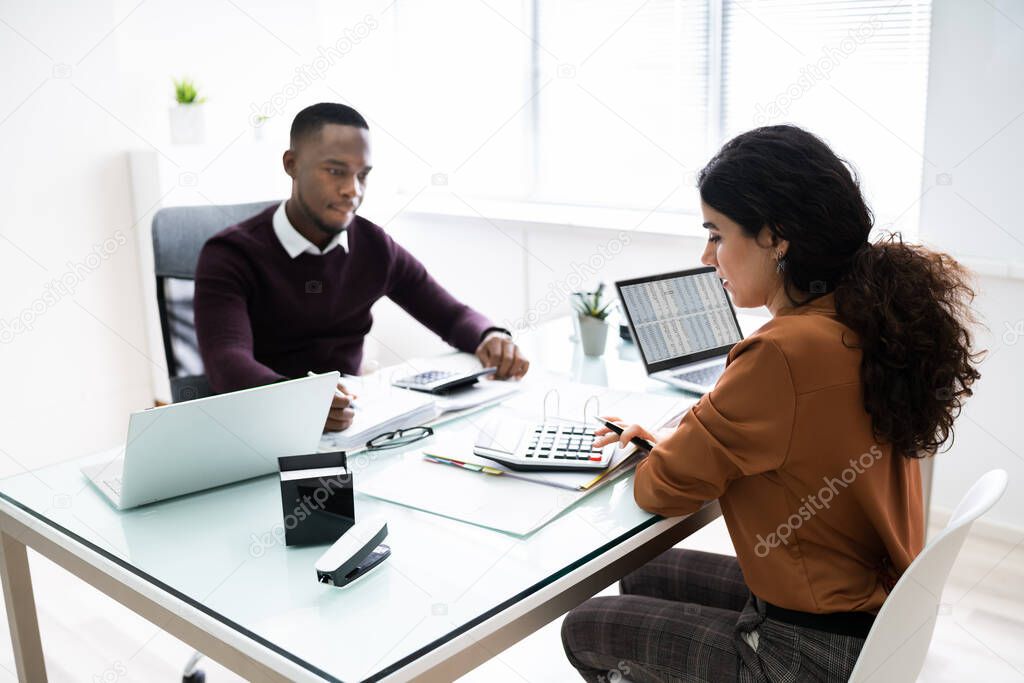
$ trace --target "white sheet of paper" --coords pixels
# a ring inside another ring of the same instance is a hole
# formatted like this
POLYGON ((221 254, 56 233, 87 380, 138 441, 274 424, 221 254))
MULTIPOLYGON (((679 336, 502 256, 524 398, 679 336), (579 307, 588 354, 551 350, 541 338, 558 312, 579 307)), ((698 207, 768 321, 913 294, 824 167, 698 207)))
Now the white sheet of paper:
MULTIPOLYGON (((516 535, 526 535, 541 527, 591 491, 576 491, 505 476, 489 475, 423 459, 423 452, 502 469, 497 463, 472 454, 472 445, 479 429, 487 420, 482 413, 479 420, 439 433, 420 448, 411 450, 356 475, 356 492, 405 506, 516 535)), ((616 413, 625 419, 657 427, 692 399, 618 392, 604 387, 565 383, 557 385, 561 410, 549 405, 548 416, 582 417, 584 402, 595 395, 599 398, 601 414, 616 413)), ((544 397, 550 394, 551 386, 538 386, 522 392, 493 410, 509 410, 523 417, 540 420, 544 397)), ((543 472, 527 474, 576 487, 594 478, 598 473, 543 472)))

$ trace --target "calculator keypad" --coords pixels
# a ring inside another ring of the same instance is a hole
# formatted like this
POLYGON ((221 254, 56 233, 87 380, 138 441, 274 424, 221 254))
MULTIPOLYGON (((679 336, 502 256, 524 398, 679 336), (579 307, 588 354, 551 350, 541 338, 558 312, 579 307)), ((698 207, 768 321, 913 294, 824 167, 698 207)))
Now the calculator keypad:
POLYGON ((529 461, 549 461, 553 460, 574 461, 593 461, 598 462, 602 460, 602 448, 593 446, 596 436, 593 429, 579 425, 551 423, 537 425, 529 436, 521 455, 529 461))
POLYGON ((405 378, 401 381, 409 384, 424 385, 429 384, 441 379, 445 379, 455 374, 453 371, 436 371, 426 371, 410 377, 405 378))

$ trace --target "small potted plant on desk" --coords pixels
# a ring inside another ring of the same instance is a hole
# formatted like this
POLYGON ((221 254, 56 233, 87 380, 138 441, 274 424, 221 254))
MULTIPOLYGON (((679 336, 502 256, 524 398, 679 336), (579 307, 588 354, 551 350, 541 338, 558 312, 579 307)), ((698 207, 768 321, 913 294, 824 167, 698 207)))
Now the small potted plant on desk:
POLYGON ((174 79, 176 105, 170 108, 171 138, 172 144, 203 144, 205 136, 205 125, 202 106, 206 98, 200 97, 193 81, 187 78, 179 79, 174 79))
POLYGON ((575 292, 573 304, 578 316, 580 337, 583 347, 584 353, 589 356, 601 356, 605 350, 607 340, 608 324, 607 319, 614 302, 602 302, 605 284, 601 283, 594 292, 575 292))

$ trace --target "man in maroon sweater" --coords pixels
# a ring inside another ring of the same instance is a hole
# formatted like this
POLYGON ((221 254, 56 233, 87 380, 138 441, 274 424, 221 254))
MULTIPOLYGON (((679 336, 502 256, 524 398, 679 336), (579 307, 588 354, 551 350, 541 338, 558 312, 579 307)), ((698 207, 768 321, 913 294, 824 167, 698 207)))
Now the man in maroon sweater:
MULTIPOLYGON (((284 170, 292 179, 291 198, 213 236, 202 249, 196 271, 194 304, 196 332, 206 373, 214 392, 227 392, 326 371, 359 374, 365 337, 372 325, 371 306, 385 295, 458 350, 475 353, 485 367, 497 367, 496 378, 523 377, 530 365, 512 341, 509 331, 494 326, 486 317, 453 298, 411 254, 391 239, 382 228, 356 214, 364 195, 371 166, 367 122, 356 110, 340 104, 322 103, 303 109, 292 122, 290 148, 283 155, 284 170)), ((352 422, 351 398, 341 385, 324 429, 332 431, 346 429, 352 422)))

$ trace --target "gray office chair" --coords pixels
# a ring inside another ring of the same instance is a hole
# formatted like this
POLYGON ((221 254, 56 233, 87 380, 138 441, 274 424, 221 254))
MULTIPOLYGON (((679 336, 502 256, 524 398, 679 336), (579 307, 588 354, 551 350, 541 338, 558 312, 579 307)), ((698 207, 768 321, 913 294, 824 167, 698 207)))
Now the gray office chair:
MULTIPOLYGON (((173 403, 204 397, 212 394, 200 357, 195 329, 193 308, 195 272, 201 248, 211 236, 258 213, 276 202, 163 208, 155 213, 152 223, 152 237, 158 309, 173 403)), ((198 667, 204 655, 195 651, 184 668, 182 683, 204 683, 206 674, 198 667)))
POLYGON ((212 393, 199 354, 194 322, 193 304, 195 271, 200 251, 207 240, 221 230, 249 218, 276 202, 258 202, 254 203, 163 208, 155 213, 152 223, 152 237, 158 309, 173 403, 207 396, 212 393))

